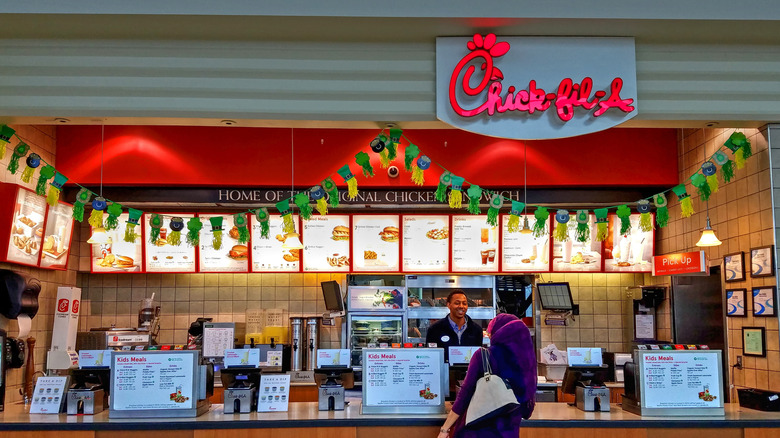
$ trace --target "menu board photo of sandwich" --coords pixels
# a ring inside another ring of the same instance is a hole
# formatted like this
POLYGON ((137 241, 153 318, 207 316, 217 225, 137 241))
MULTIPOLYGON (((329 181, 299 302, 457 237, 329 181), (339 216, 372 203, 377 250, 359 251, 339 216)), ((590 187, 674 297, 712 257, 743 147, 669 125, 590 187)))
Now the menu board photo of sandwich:
POLYGON ((238 227, 234 223, 232 214, 220 215, 199 214, 199 218, 204 225, 200 232, 199 253, 199 272, 228 272, 243 273, 248 272, 249 264, 249 250, 248 243, 240 243, 238 227), (213 232, 210 223, 210 219, 217 216, 223 217, 222 244, 219 249, 215 249, 213 243, 213 232))
MULTIPOLYGON (((550 240, 548 219, 542 235, 537 236, 530 232, 523 233, 520 229, 509 233, 510 215, 502 215, 501 219, 502 229, 502 243, 501 247, 502 265, 502 271, 509 272, 549 272, 549 244, 550 240)), ((533 226, 535 219, 532 214, 519 216, 519 226, 522 227, 527 217, 529 227, 533 226)))
POLYGON ((350 216, 342 215, 329 215, 325 216, 312 216, 308 221, 303 221, 302 230, 302 240, 304 244, 303 261, 303 271, 308 272, 331 272, 335 271, 346 272, 350 271, 350 216))
POLYGON ((44 197, 39 196, 34 192, 20 188, 17 195, 11 225, 9 246, 7 250, 7 260, 37 267, 44 229, 44 217, 47 205, 44 197))
MULTIPOLYGON (((262 236, 262 226, 255 215, 250 215, 251 241, 252 272, 300 272, 301 249, 286 249, 282 247, 287 236, 283 229, 283 222, 280 214, 271 214, 268 221, 269 233, 268 239, 262 236)), ((296 229, 301 229, 298 215, 293 215, 293 221, 296 225, 296 229)))
POLYGON ((352 219, 353 235, 352 241, 354 262, 353 271, 374 272, 397 272, 399 268, 399 243, 400 232, 399 227, 400 215, 354 215, 352 219))
POLYGON ((43 233, 42 250, 42 254, 40 266, 46 268, 65 269, 67 264, 73 226, 72 209, 71 205, 59 201, 54 207, 49 206, 45 232, 43 233))
POLYGON ((450 236, 450 217, 445 215, 415 216, 404 215, 403 220, 403 256, 402 267, 405 272, 449 272, 450 236))
POLYGON ((107 239, 103 242, 92 244, 91 271, 97 273, 107 273, 112 272, 123 273, 142 272, 142 257, 143 243, 142 224, 136 225, 129 236, 126 232, 129 213, 122 213, 118 218, 118 228, 105 231, 107 239))
POLYGON ((452 272, 480 272, 484 271, 491 272, 498 271, 498 227, 489 225, 487 221, 487 215, 457 215, 452 217, 452 272))
MULTIPOLYGON (((163 222, 159 232, 159 236, 153 243, 148 240, 144 243, 146 272, 162 272, 191 273, 196 272, 196 265, 195 261, 196 253, 195 247, 189 245, 186 241, 186 222, 195 215, 189 214, 166 213, 162 218, 163 222), (173 234, 174 230, 171 224, 171 220, 176 217, 181 218, 185 226, 179 233, 178 246, 173 234)), ((211 229, 210 224, 204 223, 199 236, 202 244, 208 240, 207 234, 211 229)), ((151 214, 144 214, 146 235, 151 236, 151 214)), ((230 241, 224 234, 228 234, 223 231, 223 245, 230 241)))

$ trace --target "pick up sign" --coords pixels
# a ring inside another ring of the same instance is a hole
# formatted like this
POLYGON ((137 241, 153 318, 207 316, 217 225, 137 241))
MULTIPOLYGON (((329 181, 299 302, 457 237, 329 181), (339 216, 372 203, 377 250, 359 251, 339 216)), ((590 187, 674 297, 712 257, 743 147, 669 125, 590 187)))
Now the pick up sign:
POLYGON ((706 273, 708 268, 706 255, 704 251, 691 252, 656 256, 653 259, 653 276, 705 273, 706 273))

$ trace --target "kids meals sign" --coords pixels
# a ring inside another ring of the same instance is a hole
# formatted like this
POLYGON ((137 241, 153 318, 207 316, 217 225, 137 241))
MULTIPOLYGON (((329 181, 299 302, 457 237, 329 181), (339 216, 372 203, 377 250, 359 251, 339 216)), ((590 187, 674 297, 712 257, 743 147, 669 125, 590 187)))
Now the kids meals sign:
POLYGON ((457 128, 490 136, 518 139, 544 139, 570 137, 600 131, 620 124, 637 114, 636 64, 633 38, 507 37, 476 34, 472 38, 454 37, 439 37, 436 44, 437 118, 457 128))

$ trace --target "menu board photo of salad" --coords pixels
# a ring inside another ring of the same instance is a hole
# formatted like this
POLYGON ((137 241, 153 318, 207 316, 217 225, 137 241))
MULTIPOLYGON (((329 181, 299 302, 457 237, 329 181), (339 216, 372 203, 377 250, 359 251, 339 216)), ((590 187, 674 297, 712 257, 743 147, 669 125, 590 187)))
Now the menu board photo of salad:
POLYGON ((44 197, 39 196, 35 193, 26 189, 19 188, 17 193, 10 233, 10 238, 7 255, 7 260, 13 262, 34 266, 38 266, 38 259, 41 248, 41 242, 44 230, 44 219, 47 205, 44 197))
POLYGON ((498 242, 498 226, 492 226, 487 223, 487 215, 457 215, 452 217, 452 272, 493 272, 498 271, 498 242))
POLYGON ((418 216, 405 216, 403 218, 403 271, 408 272, 449 272, 450 238, 449 216, 444 215, 418 216))
POLYGON ((308 221, 303 221, 302 230, 302 240, 304 244, 303 263, 303 271, 308 272, 350 272, 350 216, 344 215, 328 215, 326 216, 312 216, 308 221))
POLYGON ((566 210, 559 210, 553 221, 553 272, 597 272, 601 270, 601 243, 596 239, 597 231, 595 215, 590 213, 587 218, 588 231, 583 239, 577 236, 577 216, 575 212, 561 213, 566 210), (561 241, 555 238, 556 229, 559 223, 558 218, 563 219, 567 216, 569 220, 566 224, 566 239, 561 241))
MULTIPOLYGON (((502 229, 502 270, 508 272, 549 272, 549 244, 550 240, 549 229, 549 219, 545 227, 543 234, 538 236, 533 233, 524 233, 519 230, 510 233, 508 228, 510 215, 502 215, 501 219, 502 229)), ((534 215, 519 216, 521 228, 527 217, 530 227, 535 223, 534 215)))
MULTIPOLYGON (((248 244, 239 242, 239 228, 234 222, 233 215, 219 215, 199 214, 199 218, 204 225, 200 232, 199 253, 199 272, 228 272, 243 273, 248 272, 249 265, 248 244), (210 219, 219 216, 223 217, 222 243, 219 249, 215 249, 213 243, 213 232, 210 223, 210 219)), ((249 231, 248 222, 243 223, 249 231)))
MULTIPOLYGON (((629 221, 630 226, 625 233, 621 233, 621 219, 616 215, 608 215, 608 237, 605 242, 605 272, 652 272, 653 245, 654 239, 654 230, 642 231, 639 226, 641 214, 630 214, 629 221)), ((647 213, 651 226, 654 222, 653 214, 647 213)))
POLYGON ((353 271, 374 272, 397 272, 399 268, 399 227, 400 217, 396 215, 354 215, 353 220, 353 234, 352 239, 354 259, 353 271))
MULTIPOLYGON (((251 236, 250 245, 251 243, 252 272, 300 272, 301 249, 286 249, 282 247, 286 237, 283 229, 283 222, 280 214, 271 214, 268 219, 269 235, 267 239, 262 236, 262 226, 255 215, 250 216, 251 236)), ((298 215, 293 215, 293 221, 296 225, 296 229, 301 229, 298 215)))
POLYGON ((133 227, 133 232, 129 236, 126 232, 128 224, 129 213, 122 213, 118 218, 118 228, 105 231, 107 238, 107 242, 92 244, 91 271, 97 273, 108 273, 112 272, 121 273, 141 272, 143 243, 142 223, 133 227))
POLYGON ((63 202, 59 202, 53 207, 49 206, 46 224, 46 228, 43 234, 42 249, 42 254, 40 266, 44 268, 63 269, 67 268, 68 255, 73 227, 72 206, 63 202))
MULTIPOLYGON (((196 272, 195 253, 195 247, 189 245, 186 241, 186 222, 195 215, 191 214, 172 214, 161 215, 162 221, 158 237, 154 242, 146 241, 144 245, 145 252, 146 272, 164 272, 187 273, 196 272), (181 219, 184 223, 177 240, 175 228, 179 227, 177 218, 181 219), (170 222, 176 218, 175 224, 170 222)), ((211 235, 207 236, 211 228, 209 224, 204 223, 200 238, 202 244, 206 242, 211 235)), ((146 235, 151 237, 151 214, 144 214, 146 235)), ((226 240, 225 236, 226 232, 223 231, 223 246, 226 240)))

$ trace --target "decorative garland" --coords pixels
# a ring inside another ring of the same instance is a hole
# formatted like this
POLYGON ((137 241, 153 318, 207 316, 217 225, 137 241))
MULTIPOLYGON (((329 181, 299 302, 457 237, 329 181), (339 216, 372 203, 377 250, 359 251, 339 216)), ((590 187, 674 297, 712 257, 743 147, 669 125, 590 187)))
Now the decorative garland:
MULTIPOLYGON (((526 205, 505 197, 498 192, 483 189, 450 171, 423 154, 419 147, 407 139, 400 129, 394 128, 386 135, 383 129, 368 146, 374 153, 379 154, 381 166, 385 168, 397 158, 401 139, 408 141, 403 154, 405 170, 410 173, 412 182, 418 185, 424 184, 424 171, 436 163, 443 171, 435 193, 437 201, 448 204, 452 209, 465 209, 472 214, 480 214, 479 202, 484 193, 490 198, 487 220, 490 225, 497 225, 497 217, 506 200, 511 206, 511 223, 508 232, 519 232, 519 213, 527 207, 535 207, 534 234, 544 233, 549 216, 548 209, 542 205, 526 205), (464 183, 469 186, 465 193, 469 203, 462 203, 464 183)), ((734 131, 723 145, 684 183, 636 202, 641 215, 640 228, 646 230, 653 227, 650 217, 651 203, 656 209, 656 223, 661 229, 668 224, 667 193, 675 193, 681 205, 681 218, 690 217, 695 211, 685 183, 694 187, 700 199, 705 201, 720 188, 717 173, 719 168, 725 184, 734 178, 734 169, 741 169, 752 154, 751 144, 743 133, 734 131), (733 160, 727 155, 726 150, 731 152, 733 160)), ((331 176, 339 175, 347 186, 349 199, 354 199, 358 193, 357 180, 347 162, 333 174, 327 176, 319 185, 303 190, 276 204, 276 208, 285 220, 285 232, 293 232, 292 213, 293 205, 297 207, 302 218, 307 221, 314 212, 310 201, 315 200, 315 209, 321 215, 328 215, 328 202, 333 209, 339 206, 338 188, 331 176)), ((7 169, 13 174, 17 172, 19 159, 27 156, 27 167, 21 177, 28 183, 36 169, 40 169, 36 193, 44 196, 47 182, 49 186, 47 201, 51 204, 56 203, 62 186, 68 179, 30 150, 29 146, 6 124, 0 127, 0 158, 4 155, 6 146, 14 136, 18 141, 7 169)), ((73 218, 81 223, 84 215, 84 206, 94 196, 89 223, 94 227, 103 227, 103 212, 107 210, 109 217, 105 222, 105 229, 115 228, 123 208, 121 204, 105 199, 75 182, 79 188, 73 210, 73 218)), ((628 231, 631 225, 628 219, 631 212, 627 204, 596 209, 597 241, 607 239, 606 226, 608 210, 615 210, 621 221, 621 232, 628 231)), ((165 217, 175 232, 168 238, 169 244, 180 245, 179 233, 184 227, 183 218, 153 214, 151 236, 157 235, 165 217)), ((264 227, 260 237, 269 239, 267 228, 268 210, 263 207, 231 215, 240 232, 246 231, 245 213, 255 215, 264 227)), ((355 161, 366 179, 375 176, 368 152, 360 151, 355 156, 355 161)), ((569 211, 561 209, 556 214, 556 235, 568 239, 569 211)), ((189 220, 186 243, 197 246, 202 225, 200 220, 189 220)), ((577 236, 587 236, 588 210, 576 210, 577 236)), ((211 218, 213 237, 212 245, 217 250, 221 245, 222 217, 211 218)), ((131 215, 126 238, 135 240, 133 228, 143 211, 129 208, 131 215)))

